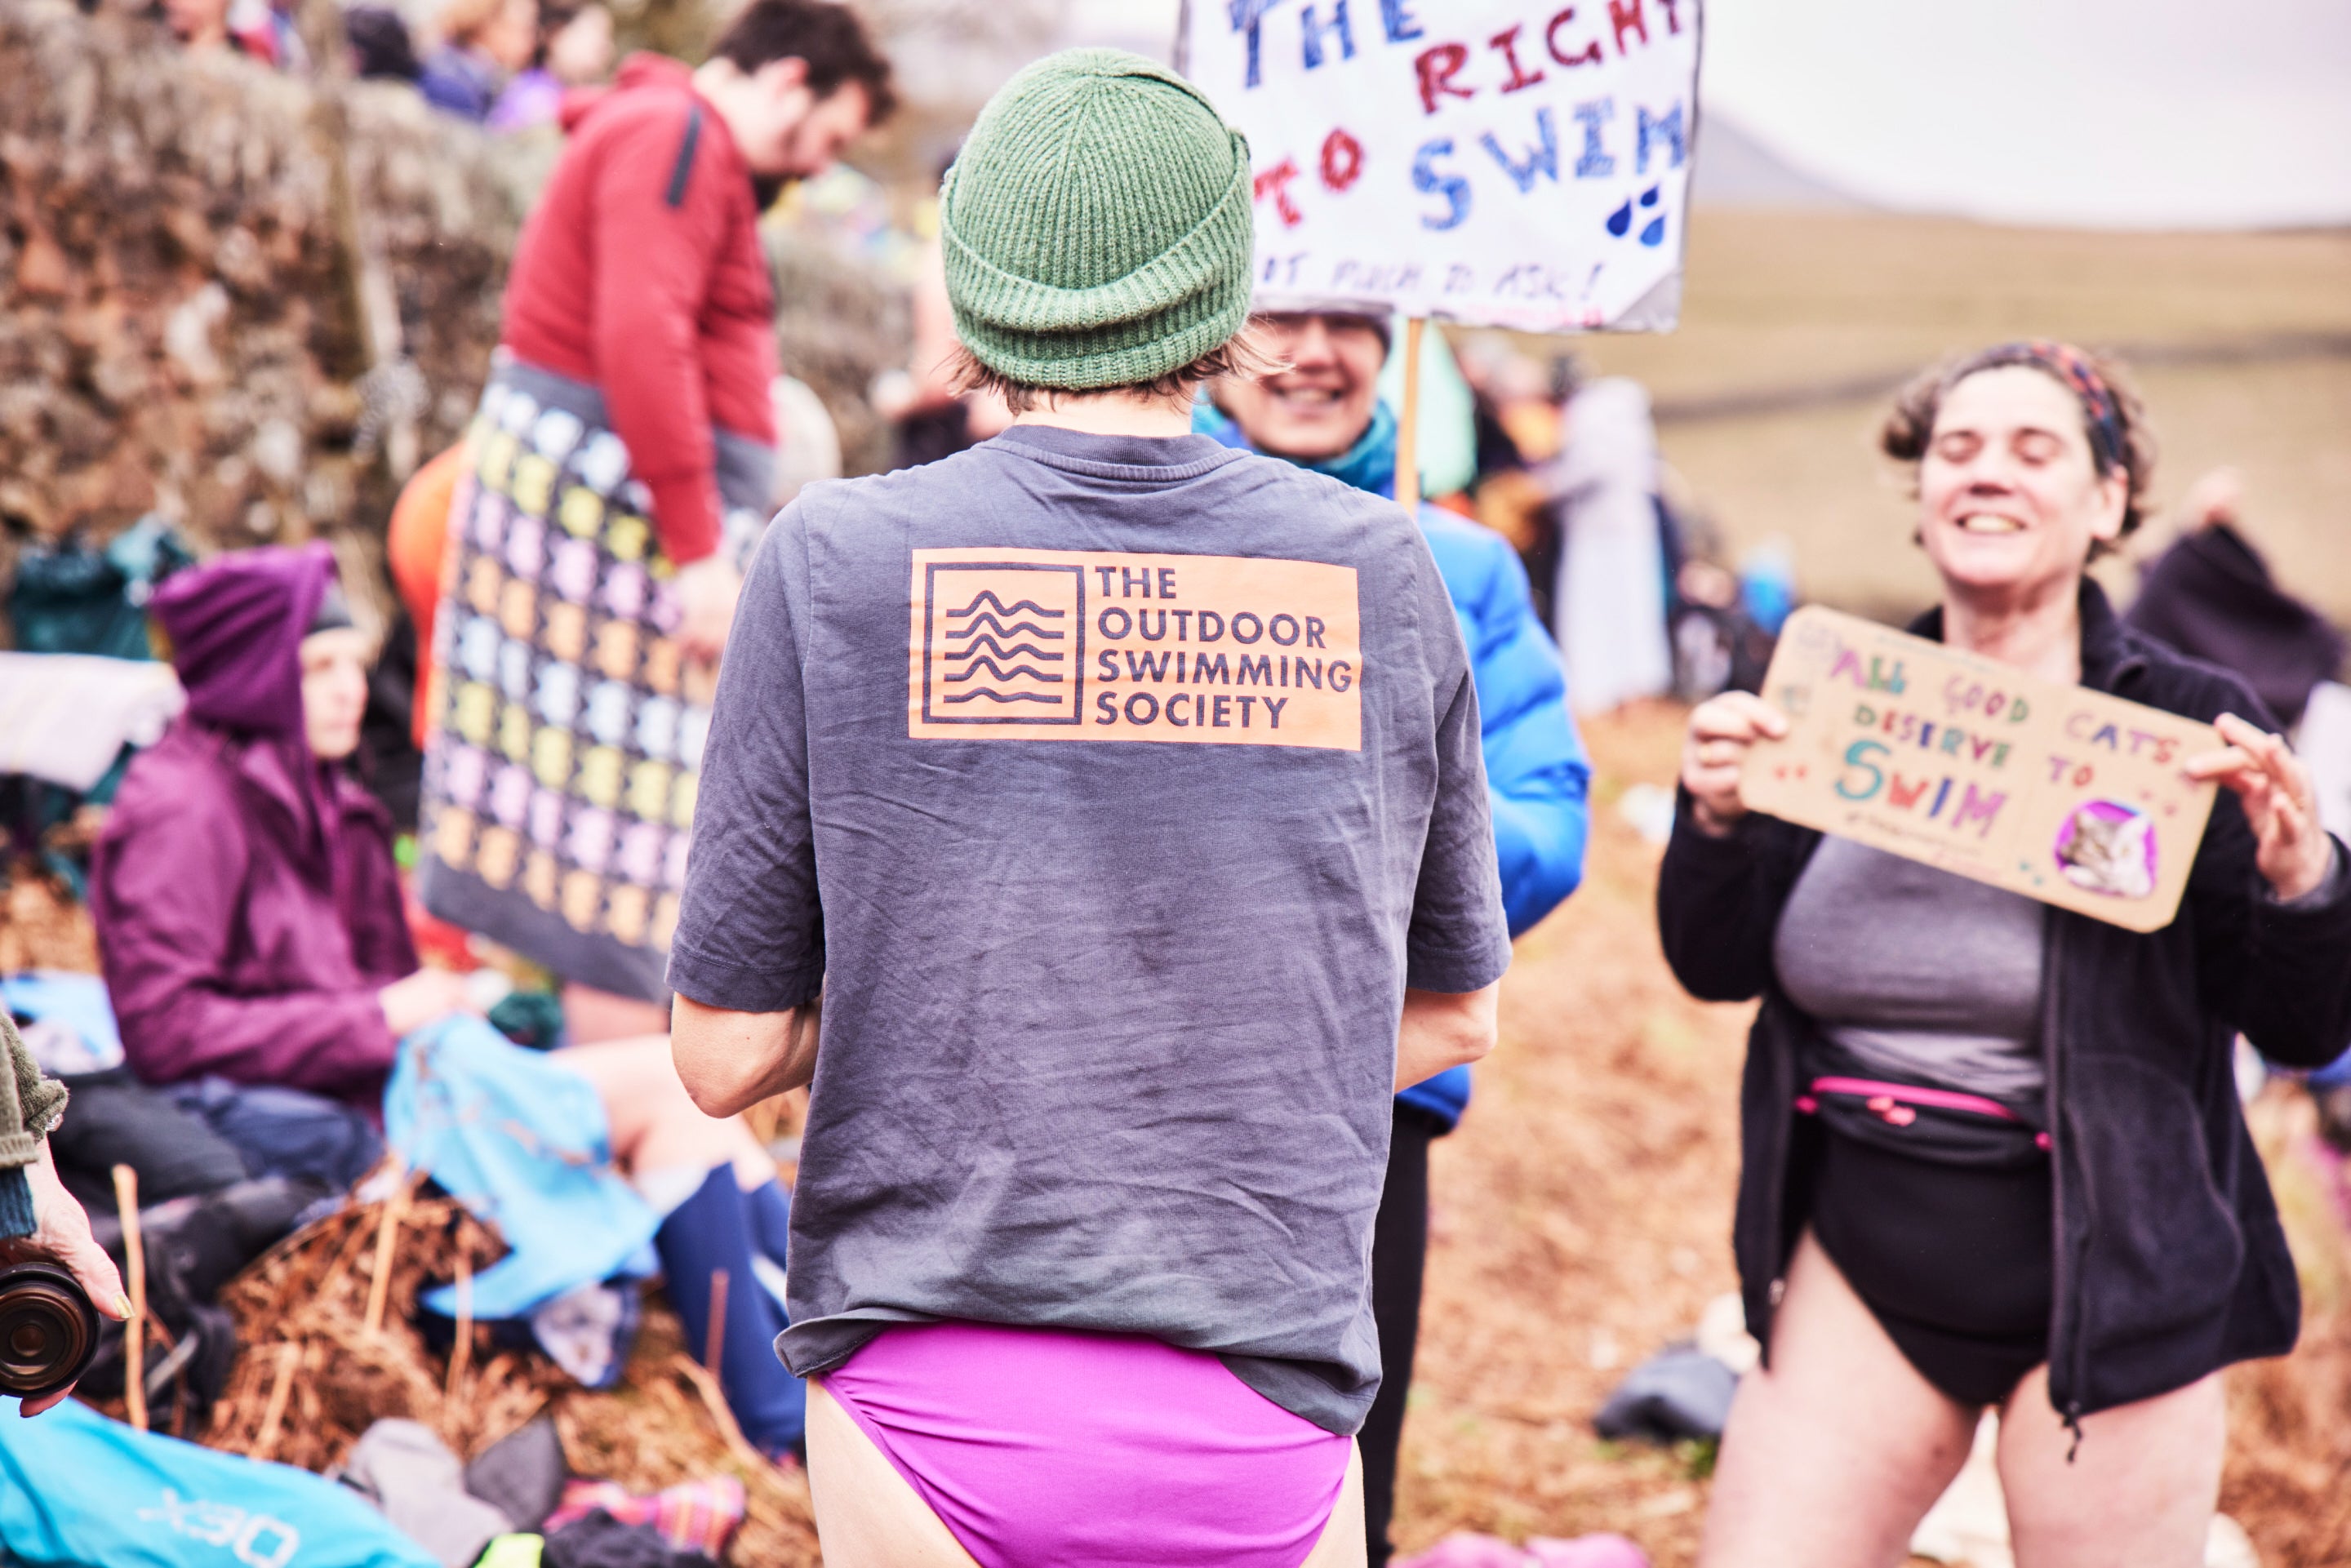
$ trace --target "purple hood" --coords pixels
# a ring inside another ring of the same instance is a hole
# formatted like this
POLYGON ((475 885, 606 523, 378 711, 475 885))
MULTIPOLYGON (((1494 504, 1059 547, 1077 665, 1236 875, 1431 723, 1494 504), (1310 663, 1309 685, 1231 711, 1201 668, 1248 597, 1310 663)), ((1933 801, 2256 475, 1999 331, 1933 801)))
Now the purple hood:
POLYGON ((188 714, 202 722, 247 735, 298 738, 304 735, 299 645, 318 613, 336 569, 329 546, 316 543, 298 548, 267 547, 231 552, 171 577, 155 591, 148 613, 170 639, 173 664, 188 697, 188 714))
POLYGON ((145 1082, 168 1084, 216 1074, 247 1084, 286 1084, 374 1108, 396 1049, 378 998, 381 987, 415 970, 384 809, 338 768, 310 755, 304 727, 298 645, 316 618, 335 565, 326 545, 235 551, 169 579, 151 600, 151 613, 170 637, 190 709, 160 743, 131 761, 96 848, 89 893, 101 960, 131 1068, 145 1082))

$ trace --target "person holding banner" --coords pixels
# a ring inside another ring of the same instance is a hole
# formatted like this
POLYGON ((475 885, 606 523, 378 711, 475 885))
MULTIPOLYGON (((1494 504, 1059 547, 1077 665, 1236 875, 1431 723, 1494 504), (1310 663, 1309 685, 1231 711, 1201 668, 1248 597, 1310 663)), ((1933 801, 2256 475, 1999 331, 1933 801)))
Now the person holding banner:
POLYGON ((2084 567, 2137 525, 2152 453, 2140 405, 2102 361, 2062 343, 2006 343, 1928 373, 1903 394, 1885 429, 1884 450, 1915 469, 1918 540, 1942 580, 1942 602, 1913 632, 2025 671, 2215 725, 2226 746, 2184 764, 2220 789, 2176 918, 2145 935, 1746 810, 1740 765, 1753 741, 1786 733, 1786 717, 1758 697, 1726 694, 1692 713, 1657 904, 1666 956, 1685 987, 1708 1000, 1761 998, 1742 1085, 1743 1166, 1733 1234, 1750 1326, 1767 1349, 1765 1364, 1743 1380, 1726 1430, 1700 1562, 1719 1568, 1876 1568, 1901 1558, 1913 1528, 1960 1468, 1984 1407, 2001 1412, 1999 1463, 2019 1563, 2199 1563, 2219 1484, 2225 1428, 2220 1367, 2291 1348, 2300 1318, 2294 1269, 2234 1091, 2231 1050, 2240 1030, 2273 1060, 2316 1066, 2351 1042, 2351 899, 2343 848, 2318 827, 2308 775, 2239 681, 2124 627, 2084 567))
MULTIPOLYGON (((1442 576, 1470 653, 1505 909, 1513 936, 1536 925, 1580 883, 1588 818, 1589 764, 1568 706, 1561 658, 1534 608, 1526 573, 1509 544, 1494 531, 1424 503, 1416 519, 1442 576)), ((1276 456, 1374 495, 1394 496, 1397 419, 1378 394, 1377 381, 1389 348, 1389 319, 1383 314, 1326 313, 1260 315, 1253 327, 1258 346, 1284 366, 1268 376, 1227 378, 1211 388, 1216 400, 1195 406, 1194 429, 1224 444, 1276 456)), ((1384 1380, 1361 1432, 1369 1563, 1382 1568, 1393 1552, 1388 1538, 1403 1422, 1416 1345, 1428 1226, 1428 1152, 1433 1140, 1454 1131, 1468 1105, 1471 1073, 1463 1066, 1406 1088, 1396 1098, 1388 1166, 1374 1238, 1372 1301, 1380 1340, 1384 1380)))
POLYGON ((806 488, 756 553, 718 691, 672 967, 679 1074, 714 1115, 812 1080, 792 1229, 786 1362, 810 1380, 809 1461, 819 1533, 832 1568, 1177 1563, 1241 1568, 1364 1563, 1354 1438, 1382 1376, 1367 1267, 1397 1091, 1486 1053, 1509 950, 1472 671, 1445 585, 1411 521, 1391 504, 1191 434, 1196 385, 1259 365, 1241 345, 1253 277, 1249 148, 1188 81, 1136 55, 1077 49, 1027 68, 986 107, 945 183, 940 228, 965 382, 1002 394, 1016 422, 999 437, 922 468, 806 488))

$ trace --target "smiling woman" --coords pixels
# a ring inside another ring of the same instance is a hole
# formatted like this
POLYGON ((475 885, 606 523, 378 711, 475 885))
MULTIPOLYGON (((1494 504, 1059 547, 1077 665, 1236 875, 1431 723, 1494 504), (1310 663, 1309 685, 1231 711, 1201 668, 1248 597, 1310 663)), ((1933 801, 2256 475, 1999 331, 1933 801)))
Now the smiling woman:
MULTIPOLYGON (((2342 849, 2316 827, 2309 778, 2240 684, 2121 625, 2085 566, 2133 528, 2152 455, 2139 407, 2105 366, 2061 343, 2006 343, 1931 373, 1905 392, 1885 428, 1885 451, 1916 467, 1918 541, 1941 580, 1941 604, 1911 630, 2037 674, 2214 724, 2225 747, 2182 766, 2222 785, 2179 915, 2161 931, 2131 933, 1746 810, 1739 778, 1751 739, 1787 732, 1784 716, 1755 696, 1729 693, 1693 712, 1684 754, 1682 802, 1659 881, 1665 953, 1686 987, 1708 1000, 1764 999, 1750 1040, 1735 1250, 1765 1364, 1742 1382, 1725 1432, 1701 1564, 1864 1565, 1891 1561, 1964 1458, 1983 1407, 2001 1410, 2000 1466, 2019 1562, 2195 1562, 2217 1494, 2223 1433, 2218 1368, 2292 1346, 2297 1313, 2293 1270, 2228 1072, 2235 1033, 2300 1062, 2330 1061, 2351 1037, 2351 888, 2342 849)), ((2073 821, 2058 848, 2072 882, 2111 890, 2152 872, 2125 804, 2073 821)))
MULTIPOLYGON (((2005 344, 1938 367, 1916 379, 1900 395, 1880 434, 1886 455, 1914 465, 1918 497, 1931 517, 1940 503, 1961 531, 1979 535, 2028 533, 2031 521, 2009 508, 1982 505, 1987 494, 1976 488, 1983 462, 2009 461, 2009 475, 2035 494, 2044 517, 2065 509, 2049 486, 2061 478, 2119 489, 2119 510, 2101 505, 2081 512, 2092 526, 2074 563, 2102 555, 2140 525, 2144 493, 2157 455, 2142 404, 2113 364, 2066 345, 2036 340, 2005 344), (2113 510, 2113 532, 2103 532, 2105 513, 2113 510)), ((1928 524, 1922 523, 1920 540, 1941 569, 1928 524)))

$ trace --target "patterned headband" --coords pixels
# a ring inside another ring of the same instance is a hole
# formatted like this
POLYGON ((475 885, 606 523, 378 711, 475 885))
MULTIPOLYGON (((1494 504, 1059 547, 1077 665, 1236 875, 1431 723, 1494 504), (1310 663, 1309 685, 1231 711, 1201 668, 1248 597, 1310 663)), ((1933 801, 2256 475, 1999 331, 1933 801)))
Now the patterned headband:
POLYGON ((2049 374, 2073 391, 2082 406, 2093 456, 2102 476, 2123 467, 2126 444, 2117 399, 2104 378, 2080 349, 2050 340, 2037 339, 2010 342, 1984 350, 1963 362, 1943 382, 1944 392, 1961 380, 1979 371, 2014 365, 2030 366, 2049 374))

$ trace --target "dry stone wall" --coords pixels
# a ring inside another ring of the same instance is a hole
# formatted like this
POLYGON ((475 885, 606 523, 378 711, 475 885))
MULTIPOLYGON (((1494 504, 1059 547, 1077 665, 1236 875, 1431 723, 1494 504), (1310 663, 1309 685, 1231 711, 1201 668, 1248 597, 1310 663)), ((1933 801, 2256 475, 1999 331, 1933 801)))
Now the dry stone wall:
MULTIPOLYGON (((88 16, 68 0, 0 0, 0 582, 19 543, 78 531, 99 541, 152 510, 163 512, 206 549, 330 536, 373 554, 404 465, 457 438, 471 413, 496 344, 506 268, 523 218, 560 144, 554 131, 496 139, 433 110, 405 85, 367 81, 322 88, 226 54, 189 55, 152 21, 110 7, 88 16)), ((909 336, 904 288, 821 235, 770 232, 784 367, 810 383, 835 417, 852 473, 886 465, 890 438, 867 401, 873 376, 904 362, 909 336)))
POLYGON ((228 55, 188 56, 151 22, 105 12, 88 17, 65 0, 11 0, 0 8, 0 516, 17 535, 87 528, 100 537, 157 508, 213 546, 298 538, 384 511, 392 485, 367 416, 375 354, 365 333, 351 234, 363 233, 398 308, 400 345, 423 378, 402 406, 427 454, 462 428, 496 340, 498 296, 522 205, 482 136, 434 114, 404 87, 362 82, 342 91, 340 137, 333 101, 306 84, 228 55), (337 142, 348 145, 348 186, 339 185, 337 142))

